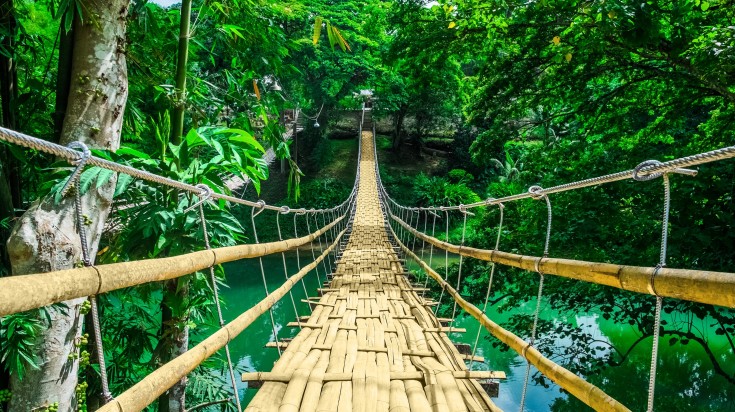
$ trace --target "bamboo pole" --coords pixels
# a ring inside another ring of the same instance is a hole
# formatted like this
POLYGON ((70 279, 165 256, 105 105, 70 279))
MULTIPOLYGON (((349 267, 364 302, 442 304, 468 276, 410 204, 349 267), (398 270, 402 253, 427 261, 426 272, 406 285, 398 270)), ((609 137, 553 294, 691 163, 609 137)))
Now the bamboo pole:
POLYGON ((41 307, 63 301, 98 294, 151 282, 172 279, 179 277, 220 264, 246 258, 252 258, 287 251, 309 243, 326 232, 344 218, 343 215, 314 233, 298 238, 268 243, 241 245, 200 251, 172 257, 125 262, 89 267, 77 268, 30 275, 12 276, 0 278, 0 316, 11 314, 41 307))
POLYGON ((390 229, 398 243, 407 255, 415 260, 422 268, 430 276, 469 314, 479 321, 485 328, 497 338, 526 359, 537 368, 540 372, 589 406, 598 411, 610 411, 621 412, 630 410, 598 388, 542 355, 538 350, 519 337, 501 327, 486 316, 480 309, 468 302, 436 272, 431 268, 409 249, 399 241, 394 231, 390 229))
POLYGON ((254 321, 288 293, 291 288, 322 261, 336 247, 345 230, 338 234, 335 241, 313 262, 305 266, 296 274, 291 277, 281 286, 257 304, 245 312, 203 341, 183 354, 159 368, 110 402, 99 409, 100 412, 119 412, 140 411, 144 409, 168 389, 178 382, 205 360, 214 354, 247 328, 254 321))
POLYGON ((412 228, 398 217, 391 215, 391 218, 417 237, 443 250, 469 257, 535 272, 537 267, 542 273, 569 278, 639 293, 675 298, 689 301, 735 308, 735 273, 665 268, 660 268, 657 273, 655 267, 642 267, 554 258, 547 258, 519 255, 505 252, 479 249, 451 244, 422 233, 412 228))
MULTIPOLYGON (((293 372, 246 372, 242 374, 242 382, 256 381, 288 383, 302 378, 298 373, 299 369, 293 372)), ((506 373, 502 371, 447 371, 455 379, 506 379, 506 373)), ((423 380, 424 376, 422 372, 418 371, 409 371, 405 372, 389 372, 387 376, 392 380, 423 380)), ((338 372, 332 373, 326 372, 323 377, 322 382, 347 381, 352 381, 354 377, 353 373, 338 372)))

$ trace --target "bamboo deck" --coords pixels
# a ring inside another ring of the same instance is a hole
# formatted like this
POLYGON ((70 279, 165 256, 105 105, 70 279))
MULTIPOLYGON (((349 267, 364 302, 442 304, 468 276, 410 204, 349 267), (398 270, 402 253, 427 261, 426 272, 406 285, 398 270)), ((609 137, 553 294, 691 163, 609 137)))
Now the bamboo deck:
POLYGON ((265 381, 246 410, 251 411, 406 411, 499 411, 475 378, 483 373, 468 374, 464 359, 444 332, 442 325, 429 308, 432 303, 421 298, 421 291, 412 287, 388 238, 378 196, 372 133, 363 131, 360 182, 356 212, 347 246, 339 260, 329 288, 324 289, 320 301, 314 301, 312 316, 302 320, 302 330, 287 346, 271 373, 244 374, 243 379, 265 381))

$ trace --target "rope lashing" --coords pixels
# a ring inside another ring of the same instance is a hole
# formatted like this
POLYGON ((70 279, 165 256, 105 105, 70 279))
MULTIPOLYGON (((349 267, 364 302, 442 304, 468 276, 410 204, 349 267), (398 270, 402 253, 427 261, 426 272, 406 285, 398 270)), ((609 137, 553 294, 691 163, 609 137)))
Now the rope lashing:
MULTIPOLYGON (((654 408, 655 389, 661 322, 661 316, 663 297, 656 292, 655 285, 655 278, 659 271, 666 266, 668 238, 668 226, 670 211, 671 193, 669 173, 665 171, 660 173, 650 174, 643 176, 639 175, 640 170, 646 167, 653 167, 660 166, 662 163, 656 160, 647 160, 638 165, 635 169, 633 175, 633 179, 637 181, 648 181, 658 177, 663 177, 664 193, 664 200, 661 235, 660 256, 659 262, 656 266, 651 276, 650 283, 653 294, 656 295, 652 349, 647 402, 647 412, 652 412, 654 408)), ((676 173, 681 173, 680 170, 675 170, 676 173)), ((683 174, 692 175, 691 173, 682 173, 683 174)))
MULTIPOLYGON (((444 207, 438 208, 445 213, 445 220, 446 226, 445 237, 446 241, 450 240, 449 239, 449 223, 450 225, 448 210, 444 207)), ((438 303, 434 311, 435 315, 437 314, 440 307, 445 292, 445 288, 443 287, 439 298, 438 303)), ((445 250, 445 263, 444 267, 445 271, 445 275, 444 278, 447 279, 448 277, 448 250, 445 250)))
MULTIPOLYGON (((276 214, 277 229, 279 241, 283 240, 280 223, 280 215, 290 213, 290 209, 286 206, 283 206, 283 210, 276 214)), ((292 290, 289 290, 289 295, 299 328, 301 330, 301 322, 297 307, 295 300, 293 296, 292 290)), ((283 269, 285 280, 288 281, 290 277, 289 278, 288 271, 286 261, 285 253, 281 252, 282 261, 283 265, 283 269)))
MULTIPOLYGON (((438 214, 431 210, 428 210, 429 213, 433 215, 432 232, 432 237, 435 237, 436 219, 441 217, 438 214)), ((434 245, 430 243, 429 262, 429 267, 432 267, 432 264, 434 252, 434 245)), ((424 289, 422 292, 422 298, 425 298, 426 289, 428 285, 428 281, 429 277, 427 273, 427 275, 424 284, 424 289)))
MULTIPOLYGON (((255 217, 264 211, 265 202, 261 201, 257 201, 259 206, 256 213, 256 209, 254 206, 251 210, 251 221, 255 243, 259 245, 259 241, 257 233, 257 228, 255 222, 255 217)), ((283 354, 282 353, 279 340, 274 316, 272 307, 268 309, 271 322, 274 339, 276 343, 276 347, 278 351, 279 357, 283 354)), ((270 294, 268 287, 263 264, 262 257, 258 257, 261 274, 264 286, 265 294, 266 298, 270 294)))
MULTIPOLYGON (((545 200, 547 208, 547 225, 543 256, 535 262, 535 268, 539 276, 539 284, 535 309, 530 339, 529 344, 526 349, 535 344, 538 321, 543 293, 544 279, 544 275, 540 269, 540 261, 548 257, 552 220, 552 207, 548 195, 544 193, 543 188, 539 186, 531 186, 528 191, 534 200, 545 200)), ((519 408, 519 412, 523 412, 527 395, 528 383, 530 372, 531 364, 527 359, 527 364, 522 395, 519 408)), ((524 350, 524 356, 525 358, 525 348, 524 350)))
MULTIPOLYGON (((314 269, 317 279, 317 288, 322 288, 322 282, 319 273, 319 265, 317 264, 314 269)), ((304 212, 307 225, 307 233, 311 233, 310 225, 309 221, 310 221, 308 213, 304 212)), ((310 245, 311 252, 312 256, 312 260, 315 261, 316 259, 316 255, 314 249, 314 241, 312 241, 310 245)), ((325 276, 326 278, 326 274, 325 272, 325 276)))
MULTIPOLYGON (((224 328, 225 324, 223 316, 219 297, 218 288, 215 275, 214 266, 210 266, 209 269, 210 280, 220 328, 224 328)), ((225 351, 228 368, 228 370, 232 384, 237 411, 242 412, 238 389, 228 343, 225 346, 225 351)), ((205 215, 204 214, 203 201, 196 203, 199 207, 199 214, 201 226, 203 233, 203 238, 206 250, 211 250, 205 215)))
MULTIPOLYGON (((296 212, 293 216, 294 238, 298 238, 297 225, 297 216, 305 214, 301 212, 296 212)), ((307 289, 303 277, 299 280, 303 288, 305 298, 308 299, 309 297, 307 289)), ((297 248, 295 248, 296 252, 297 265, 299 272, 301 269, 300 254, 298 246, 297 248)), ((309 307, 310 313, 312 312, 311 305, 306 305, 309 307)))
MULTIPOLYGON (((76 167, 63 187, 61 193, 63 197, 73 185, 75 189, 75 197, 74 202, 76 223, 82 254, 82 261, 85 267, 90 267, 94 265, 93 258, 89 250, 89 245, 85 228, 86 224, 83 210, 81 188, 79 183, 79 179, 86 164, 91 156, 91 152, 87 145, 80 141, 70 142, 68 147, 74 149, 79 149, 83 152, 78 160, 72 162, 76 167)), ((90 303, 90 310, 93 328, 95 351, 100 370, 101 396, 103 405, 113 400, 109 387, 100 326, 97 300, 95 295, 90 295, 88 299, 90 303)))
MULTIPOLYGON (((464 248, 466 231, 467 215, 475 215, 471 212, 470 212, 464 208, 464 205, 460 205, 460 211, 463 215, 462 235, 461 237, 460 250, 463 246, 464 248)), ((459 262, 457 284, 456 288, 457 292, 461 295, 461 285, 463 262, 463 255, 459 254, 459 262)), ((455 321, 457 302, 455 299, 454 302, 451 318, 450 325, 450 333, 452 329, 455 321)))
MULTIPOLYGON (((495 262, 491 262, 491 267, 486 294, 482 311, 483 314, 487 315, 487 308, 492 287, 496 265, 495 262)), ((504 216, 504 204, 498 203, 500 215, 499 218, 498 230, 494 251, 498 251, 502 231, 504 216)), ((481 328, 478 328, 473 347, 472 355, 468 369, 471 370, 474 362, 481 331, 481 328)))

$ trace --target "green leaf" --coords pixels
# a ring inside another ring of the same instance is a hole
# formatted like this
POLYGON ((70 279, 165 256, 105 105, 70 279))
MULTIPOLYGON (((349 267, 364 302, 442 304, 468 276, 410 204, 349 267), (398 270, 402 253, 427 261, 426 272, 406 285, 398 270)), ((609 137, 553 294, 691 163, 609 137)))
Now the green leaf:
POLYGON ((144 159, 150 159, 150 155, 132 148, 126 147, 122 147, 116 151, 116 154, 126 156, 130 156, 135 158, 144 159))
POLYGON ((125 174, 119 174, 115 190, 113 197, 117 197, 124 193, 128 187, 130 183, 134 181, 134 179, 132 176, 125 174))
POLYGON ((107 169, 102 169, 97 176, 96 187, 99 188, 110 181, 110 180, 115 174, 116 173, 112 171, 107 169))
POLYGON ((710 3, 706 1, 702 1, 700 7, 703 12, 708 10, 710 6, 710 3))
POLYGON ((313 36, 313 45, 317 45, 320 37, 321 33, 323 18, 321 17, 316 17, 314 25, 313 36))
POLYGON ((331 48, 334 49, 335 41, 336 41, 334 37, 334 36, 330 22, 327 22, 326 24, 327 34, 330 45, 331 48))

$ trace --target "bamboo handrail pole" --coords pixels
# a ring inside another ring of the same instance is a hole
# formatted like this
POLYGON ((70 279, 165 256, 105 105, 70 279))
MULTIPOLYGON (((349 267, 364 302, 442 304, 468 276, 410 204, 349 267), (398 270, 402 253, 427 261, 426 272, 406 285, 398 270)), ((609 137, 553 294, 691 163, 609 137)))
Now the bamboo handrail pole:
POLYGON ((140 411, 144 409, 168 389, 178 382, 205 360, 214 354, 247 328, 261 315, 287 294, 290 289, 303 277, 316 267, 337 244, 344 233, 344 230, 338 234, 336 241, 329 246, 316 260, 305 266, 296 274, 291 277, 260 302, 239 316, 196 346, 159 368, 110 402, 99 409, 100 412, 119 412, 140 411))
MULTIPOLYGON (((544 375, 587 405, 598 411, 612 411, 621 412, 630 410, 619 402, 598 388, 568 370, 545 357, 535 348, 531 346, 527 342, 511 332, 503 328, 491 320, 478 308, 467 301, 437 273, 424 262, 420 260, 416 254, 399 242, 400 246, 407 256, 414 259, 421 268, 439 284, 466 312, 479 321, 481 325, 497 338, 526 359, 532 364, 544 375)), ((395 232, 391 231, 395 237, 395 232)))
POLYGON ((151 282, 177 278, 215 265, 246 258, 252 258, 289 250, 309 243, 342 220, 343 215, 326 226, 311 234, 299 238, 269 243, 240 245, 199 251, 172 257, 143 260, 55 271, 46 273, 12 276, 0 278, 0 316, 11 314, 41 307, 66 300, 98 294, 151 282))
POLYGON ((651 283, 656 267, 643 267, 555 258, 545 258, 521 255, 505 252, 479 249, 454 245, 424 234, 411 228, 397 216, 391 214, 391 218, 416 236, 441 249, 457 254, 535 272, 537 267, 544 273, 612 287, 633 292, 675 298, 695 302, 735 308, 735 274, 731 273, 699 270, 677 269, 665 267, 659 269, 655 276, 655 294, 651 283))

